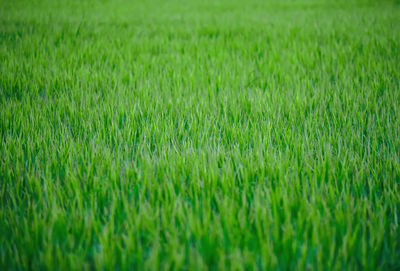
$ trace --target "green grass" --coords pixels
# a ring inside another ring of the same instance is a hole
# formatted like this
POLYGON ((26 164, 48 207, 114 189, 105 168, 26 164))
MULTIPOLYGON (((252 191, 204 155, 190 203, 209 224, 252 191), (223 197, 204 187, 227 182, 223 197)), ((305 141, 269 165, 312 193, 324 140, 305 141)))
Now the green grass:
POLYGON ((400 6, 398 1, 211 1, 12 1, 0 0, 0 270, 162 269, 217 270, 263 269, 374 270, 400 269, 400 6))

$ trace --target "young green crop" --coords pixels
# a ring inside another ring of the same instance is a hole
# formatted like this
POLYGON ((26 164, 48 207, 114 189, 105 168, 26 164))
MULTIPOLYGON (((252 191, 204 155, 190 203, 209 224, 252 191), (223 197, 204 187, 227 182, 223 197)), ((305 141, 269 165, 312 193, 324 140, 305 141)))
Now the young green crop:
POLYGON ((400 268, 400 6, 398 1, 238 1, 99 1, 3 1, 0 5, 0 270, 162 269, 217 270, 258 269, 383 270, 400 268))

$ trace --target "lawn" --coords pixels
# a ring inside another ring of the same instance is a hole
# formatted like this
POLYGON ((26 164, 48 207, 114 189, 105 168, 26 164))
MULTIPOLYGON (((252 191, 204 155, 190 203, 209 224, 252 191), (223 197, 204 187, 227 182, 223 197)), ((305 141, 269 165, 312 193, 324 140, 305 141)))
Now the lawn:
POLYGON ((92 1, 0 0, 0 270, 374 270, 399 270, 400 263, 400 1, 358 0, 272 0, 202 0, 92 1))

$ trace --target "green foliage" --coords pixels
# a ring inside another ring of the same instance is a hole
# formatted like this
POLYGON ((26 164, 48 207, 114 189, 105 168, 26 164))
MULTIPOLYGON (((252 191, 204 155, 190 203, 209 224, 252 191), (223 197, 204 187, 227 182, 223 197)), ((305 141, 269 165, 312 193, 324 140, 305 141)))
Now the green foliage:
POLYGON ((400 6, 394 1, 219 1, 154 1, 141 2, 102 1, 1 1, 0 6, 0 270, 163 269, 217 270, 264 269, 372 270, 400 268, 400 6))

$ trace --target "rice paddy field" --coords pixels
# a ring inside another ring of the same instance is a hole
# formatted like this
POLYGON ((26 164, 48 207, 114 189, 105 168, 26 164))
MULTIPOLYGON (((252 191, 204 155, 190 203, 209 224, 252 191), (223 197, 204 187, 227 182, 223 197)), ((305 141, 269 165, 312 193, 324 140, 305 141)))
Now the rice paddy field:
POLYGON ((294 0, 272 1, 251 0, 80 1, 12 1, 0 0, 0 270, 400 270, 400 1, 340 1, 294 0))

